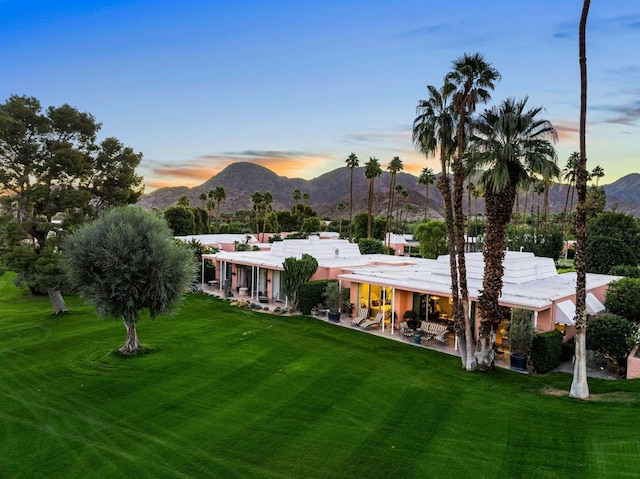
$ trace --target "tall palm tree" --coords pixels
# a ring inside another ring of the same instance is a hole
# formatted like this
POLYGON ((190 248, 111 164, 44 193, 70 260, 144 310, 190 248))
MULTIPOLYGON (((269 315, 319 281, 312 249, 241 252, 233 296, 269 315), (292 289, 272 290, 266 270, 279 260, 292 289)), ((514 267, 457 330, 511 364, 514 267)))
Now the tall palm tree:
POLYGON ((503 282, 503 264, 506 242, 506 229, 512 217, 515 198, 519 186, 532 175, 544 175, 557 169, 556 154, 552 143, 557 139, 557 132, 549 121, 539 118, 542 107, 527 108, 527 98, 520 100, 508 98, 500 104, 482 113, 474 123, 472 140, 477 152, 471 159, 477 167, 485 170, 480 179, 485 188, 487 224, 483 253, 484 259, 483 287, 478 301, 481 318, 477 352, 479 369, 488 369, 493 367, 495 356, 494 346, 495 330, 503 318, 499 303, 503 282))
POLYGON ((501 77, 499 72, 479 53, 471 54, 465 54, 453 61, 452 70, 444 77, 457 88, 453 96, 453 107, 457 117, 457 127, 456 138, 457 153, 452 165, 452 169, 454 176, 453 199, 453 208, 455 220, 457 255, 460 295, 460 304, 454 305, 453 312, 455 321, 464 323, 466 335, 467 362, 465 366, 467 370, 476 370, 475 356, 470 353, 474 347, 474 341, 470 316, 466 270, 464 224, 465 220, 462 206, 465 172, 463 156, 466 146, 465 130, 470 115, 475 112, 477 105, 488 102, 491 97, 491 92, 501 77))
POLYGON ((537 196, 537 201, 536 224, 536 229, 539 230, 540 228, 540 205, 541 197, 544 193, 546 188, 545 187, 545 183, 543 179, 536 179, 533 187, 533 191, 537 196))
POLYGON ((573 379, 570 390, 570 397, 581 399, 589 398, 589 392, 586 369, 586 331, 587 325, 586 302, 586 241, 587 237, 586 222, 586 208, 588 175, 586 149, 587 81, 586 50, 586 25, 590 4, 590 0, 584 0, 579 27, 579 56, 581 87, 580 118, 580 154, 578 174, 576 185, 578 192, 578 203, 576 223, 576 255, 575 259, 576 275, 576 328, 575 343, 576 347, 573 379))
POLYGON ((374 180, 382 175, 382 169, 378 159, 374 157, 370 157, 369 161, 365 164, 365 168, 364 172, 365 178, 369 181, 368 202, 367 236, 367 238, 372 238, 372 222, 373 214, 372 214, 374 194, 374 180))
MULTIPOLYGON (((459 306, 459 297, 458 266, 456 252, 456 241, 452 198, 449 174, 449 163, 455 151, 455 141, 456 121, 452 105, 453 95, 456 89, 453 84, 445 80, 443 86, 439 89, 432 85, 427 85, 428 96, 427 100, 419 100, 416 109, 417 115, 413 122, 412 139, 417 149, 428 157, 438 151, 441 168, 441 174, 436 183, 437 187, 443 197, 444 217, 447 234, 447 246, 450 267, 453 309, 457 310, 459 306)), ((455 331, 460 346, 461 360, 464 367, 467 363, 466 334, 465 323, 461 321, 459 313, 456 314, 455 331)))
POLYGON ((467 192, 467 227, 466 231, 467 239, 466 243, 467 245, 471 236, 471 213, 472 211, 471 204, 472 206, 471 199, 474 194, 475 188, 475 184, 472 182, 470 177, 467 178, 467 184, 466 188, 467 192))
POLYGON ((264 244, 264 239, 266 231, 266 227, 268 215, 272 210, 272 205, 274 200, 271 192, 267 190, 262 197, 262 204, 261 202, 263 217, 263 223, 261 243, 262 241, 264 244))
POLYGON ((403 205, 405 204, 407 197, 408 199, 409 194, 405 187, 401 185, 396 185, 395 190, 395 196, 402 198, 398 202, 396 212, 396 226, 399 230, 401 223, 401 218, 403 205))
POLYGON ((221 210, 220 206, 222 202, 226 200, 226 189, 222 186, 216 186, 216 188, 212 191, 211 196, 214 201, 215 201, 216 205, 218 223, 220 222, 221 210))
POLYGON ((206 193, 202 192, 199 196, 200 201, 201 199, 202 204, 202 208, 205 209, 206 207, 206 203, 207 197, 206 193))
POLYGON ((297 206, 298 203, 302 197, 301 191, 297 188, 293 190, 292 196, 294 200, 294 206, 297 206))
POLYGON ((604 169, 599 165, 597 165, 597 166, 593 168, 590 174, 591 179, 595 178, 595 185, 593 185, 597 188, 598 187, 599 179, 605 176, 604 169))
POLYGON ((350 200, 349 223, 349 241, 352 242, 353 238, 352 232, 353 214, 353 170, 359 166, 359 161, 357 157, 354 153, 351 153, 346 160, 347 167, 350 169, 350 200))
POLYGON ((562 218, 562 234, 564 240, 564 234, 567 217, 573 210, 574 189, 574 185, 577 179, 577 175, 579 164, 579 152, 572 152, 569 157, 566 164, 561 173, 561 178, 568 183, 565 201, 562 218), (571 197, 571 203, 569 206, 569 200, 571 197))
POLYGON ((338 213, 339 221, 339 235, 341 238, 342 234, 342 223, 343 213, 346 207, 345 207, 344 203, 340 202, 339 202, 336 207, 338 213))
POLYGON ((391 176, 390 181, 388 203, 386 223, 386 229, 385 242, 386 244, 391 228, 391 214, 393 206, 394 200, 394 188, 395 186, 397 173, 403 169, 403 164, 401 160, 397 155, 391 161, 387 167, 387 169, 391 176))
POLYGON ((435 176, 432 169, 428 167, 422 168, 422 170, 420 175, 418 179, 418 184, 421 184, 425 186, 425 204, 424 221, 426 222, 428 218, 429 200, 429 185, 432 185, 435 181, 435 176))
POLYGON ((263 195, 260 191, 256 191, 251 195, 251 199, 253 206, 255 223, 256 229, 255 227, 256 237, 259 233, 259 215, 262 207, 263 199, 263 195))

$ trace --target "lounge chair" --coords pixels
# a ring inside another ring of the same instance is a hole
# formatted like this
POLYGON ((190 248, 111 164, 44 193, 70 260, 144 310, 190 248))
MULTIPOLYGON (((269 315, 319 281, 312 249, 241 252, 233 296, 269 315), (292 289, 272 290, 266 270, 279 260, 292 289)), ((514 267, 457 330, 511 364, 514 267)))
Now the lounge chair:
POLYGON ((369 319, 369 310, 366 308, 360 308, 356 316, 352 321, 352 324, 357 325, 369 319))
POLYGON ((384 314, 380 311, 373 320, 368 320, 361 323, 360 324, 361 327, 366 328, 379 326, 384 318, 384 314))

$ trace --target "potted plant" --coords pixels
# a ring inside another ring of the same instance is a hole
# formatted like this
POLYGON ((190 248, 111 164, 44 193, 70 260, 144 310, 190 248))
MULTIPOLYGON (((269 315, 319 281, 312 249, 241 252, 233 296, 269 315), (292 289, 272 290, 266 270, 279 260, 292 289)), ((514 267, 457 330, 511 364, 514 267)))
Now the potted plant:
POLYGON ((403 314, 403 318, 407 323, 410 328, 415 330, 417 326, 416 321, 417 317, 417 313, 413 310, 408 310, 403 314))
POLYGON ((521 309, 512 309, 512 317, 510 323, 508 334, 510 347, 510 365, 513 370, 526 371, 527 360, 535 333, 533 326, 532 311, 521 309))
POLYGON ((342 300, 340 286, 337 281, 331 281, 327 283, 327 284, 323 293, 324 303, 329 310, 328 315, 329 320, 336 322, 340 320, 340 307, 342 300))

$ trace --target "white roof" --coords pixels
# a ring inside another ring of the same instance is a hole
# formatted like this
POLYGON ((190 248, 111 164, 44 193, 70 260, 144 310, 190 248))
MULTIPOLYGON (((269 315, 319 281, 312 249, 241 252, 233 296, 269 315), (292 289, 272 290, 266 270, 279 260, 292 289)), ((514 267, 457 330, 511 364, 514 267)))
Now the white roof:
POLYGON ((176 236, 175 238, 185 242, 189 242, 194 239, 198 241, 203 245, 208 246, 216 246, 220 244, 233 244, 234 242, 243 243, 247 243, 247 236, 250 236, 248 243, 252 245, 259 242, 257 240, 253 235, 247 234, 204 234, 202 235, 196 235, 176 236))
MULTIPOLYGON (((552 258, 535 257, 532 253, 508 252, 505 256, 502 294, 499 301, 503 304, 524 307, 531 309, 544 309, 554 302, 574 295, 576 288, 576 273, 557 274, 552 258)), ((433 294, 451 295, 449 256, 441 256, 436 260, 421 260, 416 264, 391 268, 379 266, 358 268, 349 273, 339 275, 341 279, 362 283, 371 283, 411 291, 433 294)), ((482 289, 482 277, 484 266, 483 253, 469 253, 465 255, 466 261, 469 297, 474 300, 478 298, 482 289)), ((607 284, 620 277, 587 273, 587 291, 607 284)))

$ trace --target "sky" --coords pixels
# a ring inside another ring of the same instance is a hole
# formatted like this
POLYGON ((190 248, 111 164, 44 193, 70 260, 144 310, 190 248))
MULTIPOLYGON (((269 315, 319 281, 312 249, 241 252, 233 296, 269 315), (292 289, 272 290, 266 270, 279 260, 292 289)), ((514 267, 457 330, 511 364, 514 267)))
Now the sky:
MULTIPOLYGON (((511 97, 528 97, 528 106, 544 108, 543 116, 559 130, 558 161, 562 168, 573 151, 578 151, 580 85, 578 55, 578 26, 583 0, 501 0, 448 2, 433 0, 294 0, 290 1, 194 0, 96 0, 0 0, 0 103, 13 94, 37 97, 44 107, 68 104, 92 114, 101 125, 100 138, 115 137, 144 156, 137 172, 143 176, 147 192, 166 186, 198 186, 233 162, 248 161, 268 167, 280 175, 310 179, 340 167, 352 151, 362 164, 376 156, 384 169, 395 155, 401 157, 406 172, 418 174, 425 166, 439 172, 439 161, 417 153, 410 136, 418 100, 427 98, 427 84, 439 87, 453 60, 466 53, 481 53, 502 75, 486 108, 511 97)), ((629 0, 592 1, 587 26, 588 93, 587 144, 588 169, 598 165, 606 171, 601 186, 640 169, 640 54, 640 2, 629 0)))

